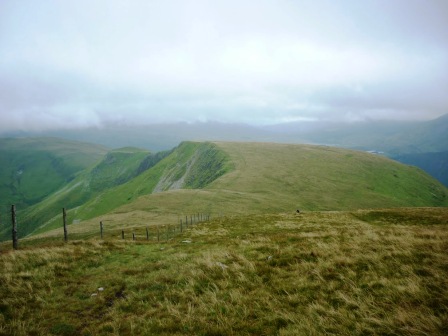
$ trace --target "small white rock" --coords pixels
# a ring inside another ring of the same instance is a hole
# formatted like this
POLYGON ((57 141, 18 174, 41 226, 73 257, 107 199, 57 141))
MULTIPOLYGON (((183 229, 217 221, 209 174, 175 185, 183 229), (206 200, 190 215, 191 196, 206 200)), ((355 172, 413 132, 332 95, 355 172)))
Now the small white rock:
POLYGON ((91 297, 97 296, 98 294, 97 293, 93 293, 92 295, 91 293, 91 297))
POLYGON ((228 268, 228 266, 220 262, 215 263, 224 270, 224 269, 228 268))
POLYGON ((99 287, 98 290, 98 291, 102 292, 100 291, 104 291, 104 288, 103 287, 99 287))

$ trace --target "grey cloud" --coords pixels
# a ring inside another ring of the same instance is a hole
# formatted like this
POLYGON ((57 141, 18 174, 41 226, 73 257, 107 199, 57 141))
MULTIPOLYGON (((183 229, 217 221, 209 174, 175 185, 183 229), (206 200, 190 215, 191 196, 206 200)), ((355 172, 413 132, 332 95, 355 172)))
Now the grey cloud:
POLYGON ((448 86, 448 22, 446 2, 433 0, 424 2, 414 0, 378 1, 215 1, 91 1, 49 1, 41 2, 4 0, 0 5, 0 130, 31 127, 58 128, 68 125, 80 127, 113 121, 128 123, 212 120, 258 124, 289 120, 368 117, 379 118, 431 118, 448 112, 446 93, 448 86))

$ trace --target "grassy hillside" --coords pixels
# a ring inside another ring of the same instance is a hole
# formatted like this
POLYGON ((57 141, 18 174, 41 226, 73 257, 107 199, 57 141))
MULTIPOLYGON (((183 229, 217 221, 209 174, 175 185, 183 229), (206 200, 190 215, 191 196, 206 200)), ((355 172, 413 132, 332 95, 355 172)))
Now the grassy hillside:
POLYGON ((22 209, 38 202, 75 178, 78 172, 91 166, 102 158, 107 150, 102 146, 53 138, 13 138, 0 139, 0 186, 1 204, 6 205, 15 204, 22 209))
POLYGON ((403 154, 392 157, 398 161, 409 165, 413 165, 418 167, 422 169, 437 179, 441 182, 446 186, 448 186, 448 151, 442 152, 419 153, 413 154, 403 154))
MULTIPOLYGON (((79 207, 69 209, 69 222, 80 222, 70 228, 71 232, 98 232, 98 221, 107 222, 108 228, 119 230, 124 227, 139 226, 147 223, 163 225, 191 214, 200 213, 225 214, 230 215, 287 212, 300 210, 343 210, 391 207, 428 206, 448 206, 448 189, 418 168, 407 166, 380 156, 372 154, 324 146, 292 145, 248 143, 201 143, 185 142, 159 162, 127 183, 114 187, 92 197, 79 207), (200 190, 195 186, 203 186, 200 190)), ((61 230, 60 206, 52 219, 34 232, 41 233, 52 229, 61 230)), ((46 209, 35 209, 40 212, 46 209)))
POLYGON ((22 236, 33 232, 37 233, 60 227, 61 223, 60 215, 62 206, 69 209, 68 216, 68 223, 83 221, 105 214, 123 205, 128 204, 140 196, 155 193, 159 193, 169 190, 177 190, 181 188, 191 188, 205 186, 228 170, 226 165, 227 157, 222 151, 218 151, 215 146, 209 143, 200 143, 186 142, 171 151, 154 154, 149 154, 140 150, 131 152, 120 150, 115 150, 108 153, 102 162, 92 169, 82 174, 74 181, 24 213, 22 221, 22 236))
MULTIPOLYGON (((129 147, 109 151, 100 162, 96 165, 79 173, 76 178, 51 195, 41 202, 27 209, 20 209, 20 237, 28 234, 36 229, 36 223, 44 223, 52 219, 55 215, 60 214, 63 207, 70 208, 75 208, 96 197, 106 190, 125 183, 139 174, 142 164, 151 154, 144 150, 129 147)), ((10 225, 3 232, 3 237, 9 238, 10 225)))
POLYGON ((11 252, 9 245, 0 245, 0 335, 287 335, 446 335, 448 330, 448 213, 444 207, 336 212, 307 212, 300 214, 268 214, 216 217, 209 222, 198 224, 166 241, 158 243, 152 231, 149 242, 139 236, 137 241, 117 239, 109 233, 104 240, 95 239, 71 241, 67 244, 49 240, 24 240, 19 251, 11 252))

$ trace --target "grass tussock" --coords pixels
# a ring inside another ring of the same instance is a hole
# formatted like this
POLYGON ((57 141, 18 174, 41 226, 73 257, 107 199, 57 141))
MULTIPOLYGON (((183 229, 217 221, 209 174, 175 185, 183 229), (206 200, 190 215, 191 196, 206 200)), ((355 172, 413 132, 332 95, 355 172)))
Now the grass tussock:
POLYGON ((42 248, 38 247, 1 254, 0 321, 0 335, 111 335, 134 334, 189 335, 446 335, 448 331, 448 216, 446 209, 403 209, 397 210, 346 212, 317 212, 294 215, 285 214, 224 217, 198 225, 164 243, 139 241, 135 242, 117 240, 73 242, 66 245, 42 248))

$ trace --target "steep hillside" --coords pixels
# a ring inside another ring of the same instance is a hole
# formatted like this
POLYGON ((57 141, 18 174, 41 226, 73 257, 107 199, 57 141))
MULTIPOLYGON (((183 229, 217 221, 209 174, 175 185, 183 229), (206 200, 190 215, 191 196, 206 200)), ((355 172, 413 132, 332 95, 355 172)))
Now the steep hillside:
MULTIPOLYGON (((71 232, 97 232, 99 220, 106 221, 109 228, 121 228, 130 226, 177 221, 184 216, 192 213, 235 214, 293 212, 297 209, 306 210, 343 210, 390 207, 429 206, 448 206, 448 189, 418 168, 407 166, 381 156, 367 153, 324 146, 247 143, 196 143, 188 142, 182 144, 162 160, 135 178, 119 186, 109 189, 69 212, 69 219, 80 223, 71 228, 71 232)), ((53 228, 60 228, 61 220, 59 214, 34 233, 43 232, 53 228)))
POLYGON ((432 176, 436 178, 446 186, 448 187, 448 150, 443 152, 432 152, 426 153, 406 154, 402 154, 394 156, 393 155, 393 159, 406 164, 416 166, 422 169, 428 173, 432 176))
MULTIPOLYGON (((137 176, 141 171, 142 164, 153 156, 148 152, 141 149, 128 147, 109 151, 97 165, 78 173, 77 177, 56 192, 47 197, 41 202, 29 208, 24 209, 17 206, 20 211, 21 236, 27 234, 35 229, 35 223, 44 223, 60 213, 62 207, 73 208, 81 205, 100 194, 106 190, 122 184, 137 176)), ((3 225, 2 236, 4 237, 9 235, 10 225, 3 225)), ((163 156, 163 153, 159 153, 158 156, 163 156)))
MULTIPOLYGON (((39 232, 60 226, 60 215, 62 206, 69 209, 68 219, 69 223, 82 221, 104 214, 118 207, 131 202, 139 196, 154 193, 159 193, 170 190, 198 188, 203 187, 227 171, 226 157, 222 151, 216 150, 216 146, 209 143, 200 143, 184 142, 172 151, 150 154, 144 151, 129 148, 110 151, 101 162, 93 168, 80 174, 76 179, 38 204, 23 212, 21 223, 21 232, 22 236, 34 231, 39 232)), ((8 231, 4 231, 4 238, 8 237, 8 231)))
POLYGON ((91 166, 101 159, 106 152, 105 147, 91 144, 54 138, 6 138, 0 140, 0 186, 1 204, 6 205, 15 204, 22 209, 38 202, 51 193, 73 180, 78 172, 91 166))

